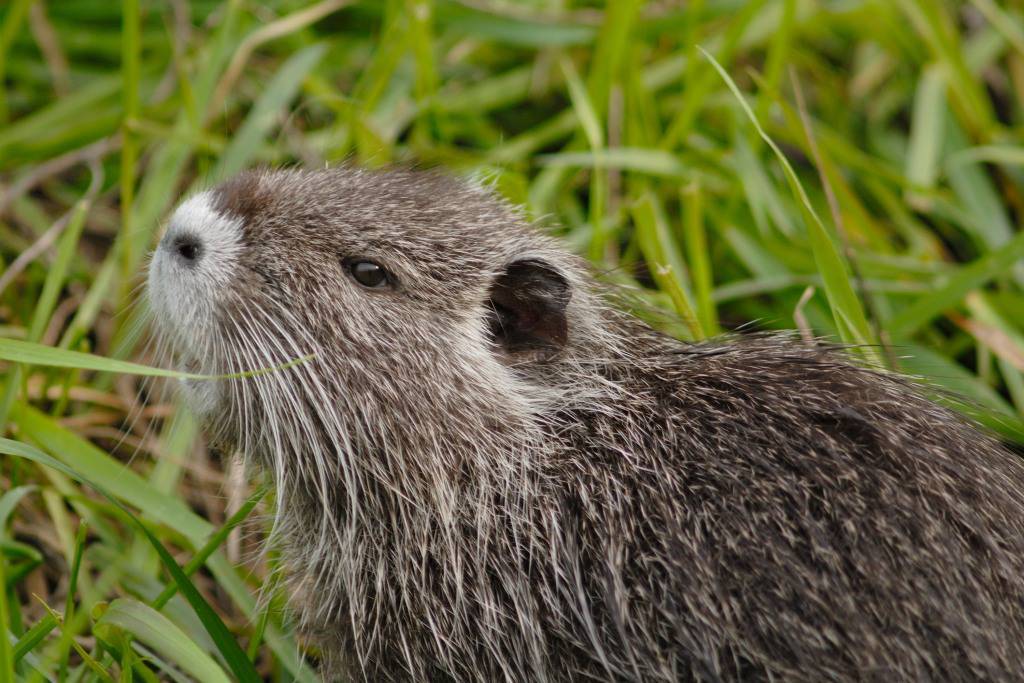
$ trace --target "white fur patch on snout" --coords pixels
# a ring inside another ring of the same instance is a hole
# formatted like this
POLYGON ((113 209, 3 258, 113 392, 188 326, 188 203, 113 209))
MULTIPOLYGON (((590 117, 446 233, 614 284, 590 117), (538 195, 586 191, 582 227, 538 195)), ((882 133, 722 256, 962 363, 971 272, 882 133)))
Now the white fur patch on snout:
POLYGON ((224 215, 216 210, 212 192, 203 192, 189 198, 178 207, 170 218, 166 232, 152 258, 148 279, 150 304, 157 324, 171 339, 175 347, 193 361, 203 363, 215 346, 213 317, 218 304, 234 285, 233 280, 242 246, 242 222, 240 218, 224 215), (175 245, 185 237, 198 244, 198 257, 193 260, 182 259, 175 245))
POLYGON ((188 199, 177 208, 171 217, 167 231, 161 243, 161 251, 177 237, 186 235, 198 240, 202 254, 196 266, 197 275, 205 280, 224 286, 229 284, 234 265, 241 249, 242 237, 242 219, 219 213, 213 206, 213 196, 211 192, 202 192, 188 199))

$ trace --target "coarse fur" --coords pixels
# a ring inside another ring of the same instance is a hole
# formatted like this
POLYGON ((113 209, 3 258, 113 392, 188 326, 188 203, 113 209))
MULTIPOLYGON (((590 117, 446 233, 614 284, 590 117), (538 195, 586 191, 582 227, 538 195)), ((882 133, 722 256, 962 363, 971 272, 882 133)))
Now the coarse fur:
POLYGON ((1021 677, 1024 654, 1024 470, 1017 458, 950 410, 924 399, 906 379, 860 367, 839 350, 785 336, 757 335, 688 345, 666 337, 614 307, 587 268, 485 188, 431 172, 340 169, 252 171, 188 200, 175 214, 150 271, 150 294, 158 328, 175 348, 182 366, 211 374, 253 370, 315 353, 308 363, 246 378, 185 385, 212 438, 239 451, 271 475, 278 489, 277 540, 283 544, 299 628, 322 647, 325 676, 375 680, 1004 680, 1021 677), (369 259, 391 272, 390 286, 368 290, 351 277, 352 259, 369 259), (182 238, 198 245, 199 257, 184 261, 173 253, 182 238))

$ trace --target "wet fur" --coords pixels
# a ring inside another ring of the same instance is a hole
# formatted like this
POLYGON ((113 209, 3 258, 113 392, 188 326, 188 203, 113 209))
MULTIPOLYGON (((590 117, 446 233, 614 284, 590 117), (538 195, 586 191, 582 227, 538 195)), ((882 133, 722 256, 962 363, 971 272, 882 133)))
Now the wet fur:
POLYGON ((275 537, 285 549, 299 627, 323 648, 326 676, 376 680, 1005 680, 1019 676, 1024 655, 1024 469, 1015 457, 949 410, 926 400, 904 379, 858 367, 839 351, 784 336, 755 336, 688 345, 664 337, 610 305, 584 264, 535 230, 487 190, 433 173, 336 171, 260 171, 243 174, 212 193, 219 212, 242 221, 243 244, 232 269, 232 286, 211 305, 178 296, 155 306, 158 325, 199 369, 221 372, 271 365, 312 352, 315 360, 285 371, 219 383, 198 402, 212 438, 239 449, 276 481, 279 504, 275 537), (491 287, 511 263, 525 259, 545 262, 569 284, 565 343, 550 353, 531 354, 499 348, 489 332, 491 287), (343 271, 342 260, 367 255, 387 265, 402 283, 394 293, 361 291, 343 271), (190 341, 166 328, 205 315, 190 341))

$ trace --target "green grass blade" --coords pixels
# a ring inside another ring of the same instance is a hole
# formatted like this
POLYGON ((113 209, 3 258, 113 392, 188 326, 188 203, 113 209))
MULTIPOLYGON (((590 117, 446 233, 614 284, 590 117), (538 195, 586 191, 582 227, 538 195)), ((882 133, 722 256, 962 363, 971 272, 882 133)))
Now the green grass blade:
POLYGON ((938 287, 930 294, 920 298, 889 321, 887 328, 893 339, 902 339, 909 338, 923 326, 944 311, 952 308, 959 304, 969 292, 978 288, 1004 273, 1024 258, 1024 233, 1020 233, 1004 246, 959 269, 942 285, 938 287))
POLYGON ((56 257, 48 271, 41 294, 37 302, 28 336, 28 341, 35 342, 41 338, 55 306, 80 238, 91 203, 83 198, 76 205, 58 245, 56 257))
POLYGON ((798 201, 811 244, 816 264, 824 282, 826 294, 842 341, 863 347, 867 355, 877 362, 876 354, 866 347, 876 343, 862 306, 853 288, 850 268, 840 251, 831 232, 827 229, 817 214, 800 181, 784 153, 764 130, 731 77, 709 53, 701 49, 705 57, 709 60, 725 82, 759 135, 772 150, 781 164, 793 195, 798 201))
POLYGON ((589 97, 595 105, 599 118, 603 118, 608 108, 609 98, 613 84, 621 79, 621 75, 630 47, 630 38, 637 21, 644 0, 616 0, 605 4, 605 10, 602 25, 593 49, 593 56, 587 84, 589 97))
POLYGON ((61 635, 58 678, 63 681, 66 677, 67 658, 66 653, 70 650, 75 633, 69 626, 74 623, 75 601, 82 558, 87 532, 87 525, 83 519, 79 525, 75 540, 64 612, 64 622, 66 626, 61 635))
MULTIPOLYGON (((955 220, 963 225, 963 229, 983 248, 999 248, 1009 241, 1016 230, 1000 197, 1000 191, 984 168, 974 164, 945 165, 949 182, 960 205, 955 208, 963 210, 963 218, 957 216, 955 220)), ((969 144, 967 135, 954 120, 950 119, 947 126, 946 145, 952 158, 969 144)), ((935 200, 936 209, 943 203, 939 200, 935 200)))
POLYGON ((1003 9, 993 0, 969 0, 985 17, 996 31, 1003 35, 1006 39, 1020 55, 1024 56, 1024 30, 1018 17, 1003 9))
MULTIPOLYGON (((72 646, 82 659, 85 664, 93 673, 96 677, 96 680, 113 682, 112 676, 105 670, 101 664, 88 654, 73 637, 70 641, 72 646)), ((66 625, 61 616, 43 601, 42 605, 48 614, 47 618, 53 620, 56 626, 61 627, 66 625)), ((122 674, 122 680, 130 680, 131 676, 131 671, 122 674)), ((61 632, 63 640, 63 628, 61 632)), ((34 683, 36 679, 32 679, 34 683)))
POLYGON ((312 359, 312 355, 296 359, 272 368, 262 368, 247 372, 218 375, 208 375, 168 370, 76 351, 72 351, 33 343, 21 340, 0 338, 0 360, 51 367, 72 368, 144 376, 199 380, 238 379, 285 369, 312 359))
POLYGON ((16 663, 37 647, 58 625, 58 621, 52 615, 47 615, 31 628, 22 635, 14 646, 13 651, 13 661, 16 663))
MULTIPOLYGON (((7 66, 9 51, 12 43, 19 32, 23 21, 33 0, 13 0, 9 3, 0 26, 0 84, 5 83, 7 75, 7 66)), ((6 86, 0 88, 0 125, 5 125, 8 120, 8 107, 6 86)))
POLYGON ((947 401, 952 397, 965 397, 966 401, 953 401, 956 407, 980 423, 1007 438, 1019 443, 1024 441, 1024 422, 1014 414, 1013 408, 995 391, 957 363, 931 349, 919 345, 907 344, 899 348, 901 356, 900 363, 903 372, 914 374, 926 380, 926 384, 937 385, 948 393, 936 397, 947 401))
POLYGON ((952 25, 954 21, 947 13, 947 5, 933 0, 898 0, 898 4, 911 20, 911 24, 917 29, 940 61, 956 86, 951 92, 951 96, 960 102, 963 120, 974 133, 984 135, 993 128, 994 117, 991 102, 985 95, 983 83, 973 77, 964 59, 964 49, 952 25))
POLYGON ((662 289, 669 294, 677 313, 688 328, 692 339, 702 339, 706 336, 694 308, 688 286, 685 280, 686 274, 678 249, 668 230, 662 208, 653 194, 648 193, 634 206, 633 214, 637 229, 637 239, 652 276, 662 289))
MULTIPOLYGON (((104 490, 143 512, 147 519, 166 525, 189 540, 193 547, 201 548, 215 531, 211 524, 191 511, 177 498, 160 493, 143 478, 92 444, 66 429, 44 414, 26 406, 15 404, 12 419, 29 438, 60 458, 65 474, 84 481, 76 472, 90 472, 89 481, 100 482, 104 490)), ((234 568, 218 553, 209 558, 207 564, 217 581, 247 615, 255 615, 255 604, 234 568)), ((276 629, 268 627, 266 640, 291 673, 301 680, 310 683, 315 680, 296 653, 295 644, 276 629)), ((4 452, 1 440, 0 452, 4 452)))
POLYGON ((697 317, 705 336, 714 336, 720 332, 717 317, 717 313, 713 297, 713 282, 703 212, 703 193, 700 184, 694 184, 683 189, 681 198, 683 209, 683 228, 684 240, 693 288, 697 317))
MULTIPOLYGON (((777 91, 781 81, 784 65, 791 56, 793 30, 796 11, 797 0, 781 0, 782 5, 781 16, 776 30, 774 31, 764 68, 764 73, 769 92, 777 91)), ((771 101, 766 97, 762 102, 766 108, 771 101)), ((759 115, 763 115, 763 111, 759 110, 759 115)))
POLYGON ((0 166, 6 165, 9 161, 17 158, 23 148, 37 140, 47 140, 56 132, 67 128, 81 119, 83 110, 95 112, 107 108, 114 99, 119 90, 121 83, 118 77, 106 76, 93 80, 67 97, 60 99, 13 123, 0 127, 0 166))
MULTIPOLYGON (((0 452, 13 456, 25 458, 58 470, 90 485, 124 512, 151 543, 184 597, 190 603, 228 664, 237 680, 247 683, 260 681, 251 663, 223 622, 188 579, 163 545, 135 515, 110 492, 96 482, 96 472, 89 470, 93 476, 87 477, 64 463, 29 445, 0 437, 0 452)), ((134 476, 143 487, 149 486, 136 475, 125 470, 127 474, 134 476)), ((199 520, 203 527, 210 528, 207 522, 199 520)), ((133 494, 131 498, 137 498, 139 494, 133 494)))
POLYGON ((111 602, 96 623, 97 627, 111 625, 119 627, 164 656, 199 681, 214 683, 228 683, 228 678, 222 669, 172 622, 153 608, 130 598, 121 598, 111 602))
POLYGON ((140 12, 138 0, 122 0, 122 95, 123 109, 121 130, 122 138, 120 173, 120 200, 122 251, 122 278, 127 286, 134 266, 129 256, 131 251, 131 240, 138 238, 134 233, 133 212, 138 145, 133 125, 139 114, 139 92, 141 48, 140 39, 140 12))
POLYGON ((571 61, 564 59, 560 62, 562 72, 566 80, 573 109, 590 146, 593 151, 601 150, 604 146, 604 136, 600 118, 588 94, 571 61))
POLYGON ((20 501, 28 494, 38 490, 38 486, 34 485, 23 485, 11 489, 0 496, 0 539, 4 538, 6 534, 5 529, 9 518, 11 514, 20 501))
POLYGON ((948 156, 946 160, 946 168, 955 168, 961 165, 972 163, 992 163, 1012 167, 1024 166, 1024 147, 1008 145, 982 145, 961 150, 948 156))
POLYGON ((64 473, 77 477, 74 472, 89 472, 88 481, 98 483, 106 491, 143 512, 148 519, 168 526, 186 537, 198 547, 214 529, 209 523, 194 513, 178 498, 162 494, 151 486, 145 479, 94 445, 70 431, 42 412, 21 404, 15 404, 11 417, 23 434, 56 456, 65 468, 64 473))
POLYGON ((561 70, 566 79, 573 109, 577 116, 593 155, 594 165, 591 175, 589 206, 589 217, 592 230, 590 252, 592 258, 599 261, 604 257, 608 238, 605 213, 608 193, 606 170, 602 161, 605 143, 601 119, 587 90, 580 79, 571 61, 563 59, 561 63, 561 70))
POLYGON ((433 19, 434 9, 432 0, 405 0, 410 24, 408 32, 416 64, 415 79, 415 92, 417 111, 414 132, 415 139, 425 146, 429 144, 434 113, 435 99, 439 80, 436 62, 434 55, 435 45, 433 33, 433 19))
POLYGON ((314 44, 299 51, 285 62, 269 82, 243 123, 220 158, 212 174, 213 180, 221 180, 240 171, 255 157, 264 138, 277 121, 280 114, 295 97, 306 74, 314 68, 326 52, 326 44, 314 44))
POLYGON ((470 11, 451 17, 447 22, 448 26, 474 38, 498 42, 506 45, 528 47, 561 47, 573 45, 583 45, 592 42, 596 34, 594 27, 561 22, 514 18, 474 11, 470 11))
POLYGON ((542 164, 549 166, 567 166, 597 169, 601 167, 647 174, 654 176, 684 179, 691 179, 695 175, 676 155, 659 149, 618 147, 597 152, 587 151, 564 152, 541 155, 536 159, 542 164))
MULTIPOLYGON (((687 140, 696 119, 701 109, 705 104, 714 86, 714 72, 693 63, 687 70, 688 81, 684 84, 683 100, 678 112, 672 121, 660 145, 663 149, 673 149, 687 140)), ((717 50, 721 62, 730 63, 744 35, 765 4, 767 0, 751 0, 742 4, 735 20, 729 23, 728 30, 722 38, 721 45, 717 50)), ((697 49, 709 56, 698 44, 697 49)), ((716 66, 719 61, 712 59, 716 66)))
POLYGON ((15 662, 12 647, 8 633, 11 627, 10 612, 10 607, 8 603, 8 597, 10 593, 7 588, 7 562, 0 550, 0 680, 7 681, 14 681, 14 666, 15 662))
MULTIPOLYGON (((945 97, 946 85, 945 73, 940 67, 932 65, 926 69, 918 85, 914 101, 909 148, 906 159, 905 172, 907 179, 919 188, 930 190, 934 188, 941 167, 939 163, 944 141, 944 129, 946 113, 945 97)), ((908 192, 907 199, 912 205, 927 206, 927 200, 914 192, 908 192)))
MULTIPOLYGON (((266 489, 259 489, 250 496, 245 502, 207 541, 192 557, 183 568, 185 575, 190 576, 201 567, 226 540, 232 530, 247 519, 249 515, 266 493, 266 489)), ((174 595, 178 589, 177 584, 169 584, 165 590, 153 601, 153 607, 160 610, 174 595)))

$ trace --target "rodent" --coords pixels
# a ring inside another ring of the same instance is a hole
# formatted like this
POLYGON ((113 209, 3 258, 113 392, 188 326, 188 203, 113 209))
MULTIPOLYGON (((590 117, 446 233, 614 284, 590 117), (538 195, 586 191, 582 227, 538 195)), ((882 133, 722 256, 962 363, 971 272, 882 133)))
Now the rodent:
POLYGON ((431 171, 342 169, 249 171, 185 201, 174 213, 150 266, 149 293, 156 326, 183 367, 209 373, 239 372, 315 354, 308 362, 248 378, 186 383, 185 390, 213 440, 237 449, 271 476, 279 490, 275 537, 284 547, 298 628, 322 648, 324 676, 372 680, 1003 680, 1024 678, 1024 468, 1016 455, 948 408, 925 399, 912 381, 853 362, 841 349, 765 333, 693 344, 673 340, 617 308, 586 266, 484 186, 431 171))

